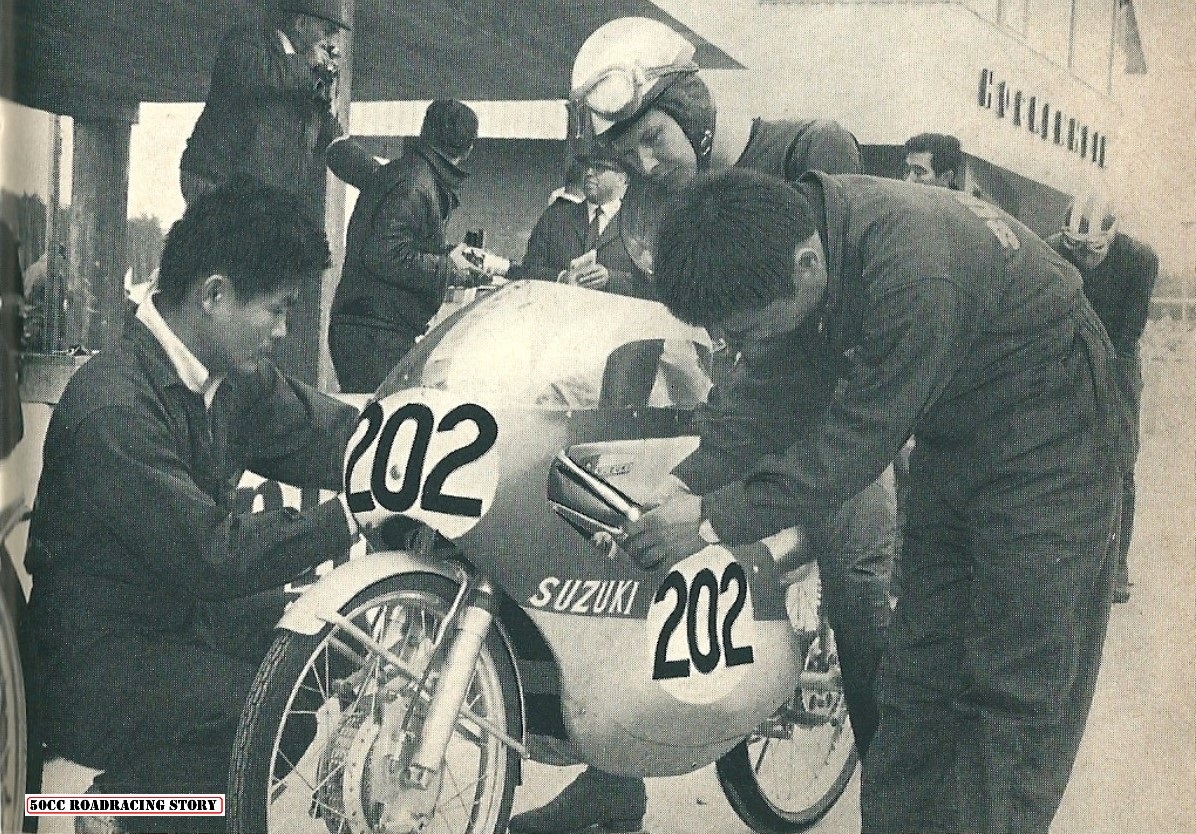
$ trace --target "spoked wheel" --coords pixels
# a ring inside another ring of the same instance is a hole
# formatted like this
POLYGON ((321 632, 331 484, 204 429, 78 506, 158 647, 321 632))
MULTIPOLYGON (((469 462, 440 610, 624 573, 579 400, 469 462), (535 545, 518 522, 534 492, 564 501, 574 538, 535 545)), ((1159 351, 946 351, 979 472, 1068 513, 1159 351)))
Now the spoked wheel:
POLYGON ((775 715, 717 762, 716 769, 724 793, 738 816, 754 830, 763 834, 788 834, 808 830, 824 816, 843 793, 853 774, 858 761, 842 688, 842 678, 832 630, 819 616, 817 630, 802 641, 806 648, 801 681, 792 698, 781 707, 775 715))
MULTIPOLYGON (((277 639, 260 669, 240 723, 230 779, 229 813, 232 832, 284 832, 291 834, 354 834, 377 831, 440 834, 493 834, 506 830, 519 763, 517 754, 463 711, 453 731, 442 768, 425 788, 411 786, 404 778, 427 706, 426 692, 432 691, 445 652, 432 650, 455 591, 453 585, 439 576, 416 574, 390 578, 360 593, 339 612, 356 627, 332 624, 313 637, 286 632, 277 639), (402 661, 405 674, 396 668, 394 660, 402 661)), ((484 644, 466 693, 464 708, 511 736, 521 735, 515 671, 499 636, 493 632, 484 644)))
MULTIPOLYGON (((20 831, 23 823, 25 782, 26 742, 25 694, 16 631, 14 612, 10 611, 8 594, 0 592, 0 756, 0 788, 3 792, 0 808, 0 831, 20 831)), ((8 556, 0 549, 0 559, 8 556)))

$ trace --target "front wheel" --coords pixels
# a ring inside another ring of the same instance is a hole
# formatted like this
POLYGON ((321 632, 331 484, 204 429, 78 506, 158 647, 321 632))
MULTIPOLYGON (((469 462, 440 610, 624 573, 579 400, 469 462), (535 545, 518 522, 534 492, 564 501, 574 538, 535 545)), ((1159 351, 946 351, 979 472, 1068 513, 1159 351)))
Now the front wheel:
MULTIPOLYGON (((356 629, 331 624, 313 636, 282 632, 262 664, 241 720, 230 774, 229 825, 231 832, 310 834, 421 831, 430 834, 494 834, 505 831, 517 778, 518 754, 463 712, 456 723, 441 769, 424 788, 409 786, 403 777, 427 710, 427 699, 416 692, 431 691, 445 652, 432 650, 456 588, 445 579, 425 573, 391 577, 359 593, 339 611, 356 629), (406 675, 395 669, 395 659, 402 661, 406 675), (358 631, 370 635, 368 646, 358 631)), ((463 706, 511 736, 521 735, 515 668, 498 634, 493 630, 481 649, 463 706)))
POLYGON ((791 834, 808 830, 826 815, 846 788, 859 762, 842 689, 842 677, 833 632, 822 617, 816 574, 810 579, 814 595, 809 618, 816 630, 805 633, 803 672, 793 696, 773 717, 725 755, 716 764, 718 779, 729 803, 741 819, 759 834, 791 834))

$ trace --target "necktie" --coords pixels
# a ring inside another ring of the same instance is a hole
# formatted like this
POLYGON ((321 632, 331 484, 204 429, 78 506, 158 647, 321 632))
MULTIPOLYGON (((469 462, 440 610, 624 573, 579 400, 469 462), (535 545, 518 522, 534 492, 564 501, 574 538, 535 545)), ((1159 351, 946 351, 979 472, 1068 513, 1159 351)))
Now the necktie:
POLYGON ((601 220, 603 216, 601 205, 595 209, 593 217, 587 229, 584 242, 583 253, 591 250, 595 248, 601 231, 601 220))

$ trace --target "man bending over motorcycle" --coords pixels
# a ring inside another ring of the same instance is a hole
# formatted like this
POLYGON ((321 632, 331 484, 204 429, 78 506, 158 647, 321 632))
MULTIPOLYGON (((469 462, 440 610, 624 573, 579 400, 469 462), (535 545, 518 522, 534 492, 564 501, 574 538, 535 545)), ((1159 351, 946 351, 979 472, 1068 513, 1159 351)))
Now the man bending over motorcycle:
MULTIPOLYGON (((47 752, 102 771, 91 790, 100 793, 224 793, 238 717, 283 605, 281 586, 307 569, 348 550, 355 525, 341 500, 330 500, 304 513, 289 508, 243 515, 234 509, 234 489, 244 470, 297 485, 339 489, 341 460, 357 411, 281 373, 270 360, 272 348, 286 333, 286 317, 304 281, 315 280, 330 261, 327 239, 296 198, 274 188, 241 180, 197 198, 167 235, 156 291, 126 318, 122 342, 84 365, 68 384, 49 425, 27 559, 34 580, 29 624, 31 724, 47 752)), ((79 817, 77 831, 223 830, 223 817, 127 817, 120 820, 79 817)))
POLYGON ((755 359, 747 383, 826 361, 839 379, 816 417, 787 448, 774 452, 766 434, 772 415, 737 388, 727 392, 741 437, 761 436, 762 457, 731 481, 700 497, 680 494, 631 523, 626 549, 641 566, 666 568, 716 537, 731 545, 752 542, 793 524, 808 528, 885 469, 912 434, 917 438, 910 466, 909 512, 901 556, 902 582, 878 678, 879 725, 862 766, 861 813, 864 834, 931 832, 1047 833, 1067 784, 1091 704, 1113 594, 1113 541, 1129 421, 1110 379, 1114 352, 1074 269, 1017 220, 968 194, 869 177, 808 174, 795 186, 750 172, 732 171, 696 181, 660 226, 655 275, 659 297, 678 318, 707 328, 755 359))

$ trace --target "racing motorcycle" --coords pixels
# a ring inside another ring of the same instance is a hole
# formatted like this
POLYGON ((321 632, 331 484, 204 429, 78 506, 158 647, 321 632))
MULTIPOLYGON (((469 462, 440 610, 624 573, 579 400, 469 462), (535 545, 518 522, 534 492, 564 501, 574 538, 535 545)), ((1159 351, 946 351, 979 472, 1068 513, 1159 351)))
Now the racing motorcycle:
POLYGON ((832 633, 820 616, 816 568, 794 583, 776 567, 796 538, 784 534, 744 547, 713 546, 657 571, 640 571, 619 547, 623 528, 668 472, 697 446, 690 413, 708 392, 711 351, 707 335, 672 318, 660 304, 561 285, 527 281, 506 286, 454 314, 419 342, 364 408, 347 450, 344 479, 347 501, 373 546, 309 584, 285 612, 241 719, 230 781, 229 818, 231 831, 501 834, 506 828, 522 760, 593 765, 610 773, 648 777, 684 774, 715 762, 719 782, 736 813, 757 832, 797 832, 816 824, 841 795, 857 765, 832 633))

